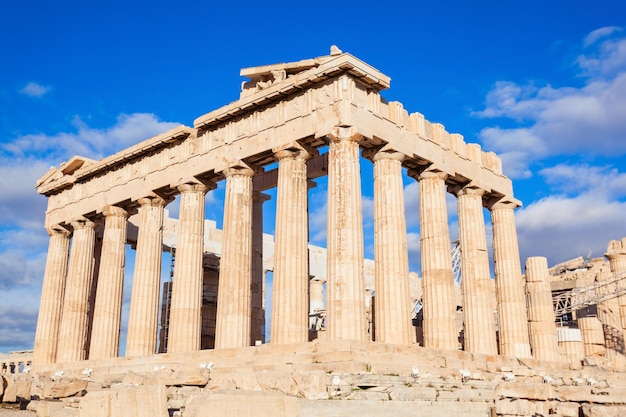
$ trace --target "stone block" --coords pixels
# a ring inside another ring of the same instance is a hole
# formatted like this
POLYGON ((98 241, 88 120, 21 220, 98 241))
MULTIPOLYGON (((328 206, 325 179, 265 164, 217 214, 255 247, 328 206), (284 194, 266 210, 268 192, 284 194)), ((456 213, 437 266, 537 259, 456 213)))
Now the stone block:
POLYGON ((146 381, 147 377, 144 375, 138 374, 134 372, 130 371, 123 377, 122 382, 122 384, 127 385, 141 385, 146 381))
POLYGON ((490 402, 495 400, 493 390, 476 389, 468 388, 461 388, 454 390, 439 390, 437 396, 437 401, 449 401, 472 402, 477 402, 481 401, 490 402))
POLYGON ((408 387, 406 386, 393 386, 389 388, 389 396, 391 400, 398 401, 413 401, 417 400, 424 401, 422 400, 434 401, 437 397, 437 390, 431 387, 415 386, 408 387))
POLYGON ((30 378, 26 379, 18 378, 16 381, 16 396, 18 400, 30 400, 31 396, 30 395, 32 385, 32 381, 30 378))
POLYGON ((388 393, 384 392, 365 390, 356 390, 349 394, 347 397, 348 400, 366 400, 383 401, 387 401, 390 399, 388 393))
POLYGON ((231 375, 227 374, 218 374, 220 375, 215 375, 211 377, 209 381, 205 387, 205 390, 209 391, 226 390, 233 390, 237 388, 236 384, 231 375))
POLYGON ((602 404, 626 404, 626 388, 611 388, 593 389, 588 386, 562 386, 558 388, 559 397, 562 401, 583 402, 602 404))
POLYGON ((536 400, 541 400, 543 401, 556 398, 556 392, 551 384, 537 383, 511 382, 502 382, 496 387, 495 394, 496 398, 518 398, 536 400))
POLYGON ((235 389, 250 391, 261 391, 261 388, 256 377, 255 373, 245 371, 240 374, 236 374, 232 375, 232 379, 235 385, 235 389))
POLYGON ((67 407, 65 406, 61 408, 55 408, 50 410, 50 417, 80 417, 81 415, 79 409, 71 407, 67 407))
POLYGON ((582 407, 583 417, 622 417, 626 415, 626 406, 608 406, 593 404, 583 404, 582 407))
POLYGON ((238 391, 210 392, 204 392, 200 394, 190 396, 186 401, 184 415, 186 417, 203 417, 207 415, 207 410, 210 410, 211 415, 220 416, 238 417, 261 416, 284 417, 298 416, 297 399, 293 397, 289 397, 276 393, 268 392, 238 391))
POLYGON ((286 373, 266 372, 260 372, 256 374, 257 383, 263 391, 277 391, 290 396, 297 396, 298 392, 298 387, 291 375, 286 373))
POLYGON ((49 399, 53 399, 64 398, 76 395, 86 389, 88 384, 87 380, 72 378, 61 378, 57 380, 50 380, 44 383, 43 387, 42 398, 49 399))
POLYGON ((547 416, 549 413, 549 406, 547 402, 539 401, 533 401, 522 399, 514 399, 504 398, 495 400, 496 412, 499 415, 505 414, 503 415, 532 416, 547 416))
POLYGON ((557 401, 554 408, 555 412, 560 415, 564 417, 579 417, 580 408, 580 404, 573 402, 559 402, 557 401))
POLYGON ((26 406, 27 410, 35 411, 38 417, 50 417, 54 411, 65 408, 65 406, 62 402, 58 401, 32 401, 26 406))
POLYGON ((6 403, 13 403, 17 401, 17 390, 15 378, 11 376, 6 376, 8 377, 4 377, 5 385, 3 394, 2 401, 6 403))
POLYGON ((328 395, 326 388, 327 382, 327 377, 325 372, 321 371, 297 372, 293 372, 291 376, 296 384, 298 392, 298 396, 308 399, 316 400, 327 399, 328 395))
POLYGON ((210 372, 206 369, 199 368, 192 370, 179 370, 168 372, 160 372, 151 377, 147 378, 144 382, 145 385, 161 385, 172 386, 181 385, 204 386, 208 383, 210 372))
POLYGON ((112 387, 107 391, 102 391, 90 392, 81 400, 79 417, 125 417, 129 416, 138 417, 169 417, 167 409, 167 398, 166 387, 163 385, 145 385, 141 386, 129 385, 119 385, 112 387))

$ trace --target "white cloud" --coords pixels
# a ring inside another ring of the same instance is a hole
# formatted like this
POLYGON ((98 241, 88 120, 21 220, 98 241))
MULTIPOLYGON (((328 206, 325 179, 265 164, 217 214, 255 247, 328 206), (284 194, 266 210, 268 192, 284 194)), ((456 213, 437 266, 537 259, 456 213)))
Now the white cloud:
POLYGON ((583 46, 587 47, 597 42, 598 40, 617 32, 621 32, 622 28, 614 26, 608 26, 610 27, 605 27, 597 29, 588 34, 583 41, 583 46))
POLYGON ((39 98, 44 96, 45 94, 49 92, 51 88, 47 86, 44 86, 38 83, 34 82, 28 82, 19 92, 28 96, 39 98))
POLYGON ((626 69, 626 39, 613 38, 607 39, 598 44, 598 48, 585 55, 582 54, 578 57, 576 62, 583 71, 583 75, 590 76, 610 76, 623 71, 626 69))
POLYGON ((590 38, 598 42, 591 51, 576 60, 585 75, 590 77, 583 86, 578 88, 569 86, 557 88, 548 85, 539 88, 532 83, 524 86, 508 81, 498 81, 486 98, 486 109, 473 113, 480 117, 502 117, 525 123, 522 127, 508 128, 494 126, 483 129, 479 135, 486 147, 495 151, 502 157, 505 174, 513 178, 526 178, 531 175, 530 164, 554 155, 575 155, 583 153, 589 157, 605 156, 618 157, 626 154, 626 143, 623 139, 626 134, 626 39, 605 39, 609 34, 620 33, 614 28, 605 28, 599 32, 590 34, 590 38))
POLYGON ((11 289, 5 289, 0 292, 0 352, 8 352, 13 350, 32 349, 33 345, 38 312, 38 308, 40 293, 39 288, 32 286, 21 286, 11 289))
POLYGON ((1 149, 18 157, 31 157, 41 159, 57 165, 61 162, 76 154, 95 159, 100 159, 134 144, 164 132, 179 125, 178 123, 165 122, 159 121, 156 115, 148 113, 136 113, 132 114, 122 114, 118 116, 116 124, 111 127, 104 129, 92 128, 76 116, 73 122, 76 132, 62 132, 54 135, 38 134, 32 134, 19 137, 7 144, 3 145, 1 149))
POLYGON ((601 199, 595 193, 586 193, 570 198, 563 196, 551 196, 532 203, 518 212, 516 217, 522 263, 528 256, 547 256, 550 265, 580 256, 584 256, 591 250, 595 256, 602 256, 610 239, 620 239, 626 235, 626 225, 623 220, 626 209, 626 203, 601 199))
POLYGON ((626 173, 607 166, 594 166, 586 164, 561 164, 540 170, 540 174, 551 189, 558 190, 557 194, 549 195, 531 203, 518 211, 516 216, 520 247, 523 262, 528 256, 547 256, 550 265, 580 256, 584 256, 590 251, 596 256, 602 256, 609 240, 620 239, 626 235, 626 224, 623 217, 626 212, 626 201, 622 201, 626 195, 626 173))
POLYGON ((606 166, 593 166, 585 164, 569 165, 564 163, 541 170, 540 173, 545 179, 546 183, 555 188, 558 188, 561 192, 574 194, 587 193, 601 197, 605 199, 617 199, 626 195, 626 173, 621 173, 617 169, 606 166))

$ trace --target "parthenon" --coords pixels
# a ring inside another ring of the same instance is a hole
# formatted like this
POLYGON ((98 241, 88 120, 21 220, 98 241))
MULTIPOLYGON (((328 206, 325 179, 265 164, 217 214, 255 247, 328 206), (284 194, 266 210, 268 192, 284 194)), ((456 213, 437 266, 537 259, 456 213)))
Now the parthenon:
MULTIPOLYGON (((301 61, 241 69, 241 75, 247 77, 237 101, 196 118, 192 127, 180 126, 98 161, 78 156, 49 171, 37 182, 37 191, 48 198, 45 225, 50 237, 32 365, 34 373, 45 376, 59 369, 145 369, 173 361, 179 364, 216 362, 229 352, 244 358, 256 351, 271 354, 341 349, 366 350, 376 364, 376 355, 393 346, 416 361, 440 351, 444 357, 457 358, 456 368, 490 360, 511 364, 518 360, 564 363, 554 322, 548 267, 544 257, 527 259, 525 279, 522 274, 514 212, 522 203, 515 198, 511 180, 503 174, 500 157, 416 113, 408 113, 401 103, 383 99, 379 93, 390 86, 390 77, 355 57, 332 46, 330 55, 301 61), (421 298, 422 307, 419 339, 413 324, 403 180, 403 170, 419 184, 419 207, 408 207, 420 213, 421 298), (317 178, 326 176, 328 184, 327 243, 322 274, 325 288, 313 271, 314 254, 309 243, 308 193, 317 178), (361 157, 373 165, 374 215, 373 305, 368 315, 362 218, 361 157), (272 244, 273 275, 270 340, 263 338, 264 261, 263 214, 264 190, 276 189, 275 229, 272 244), (462 330, 458 325, 446 192, 456 196, 462 278, 462 330), (218 251, 208 243, 217 229, 207 227, 205 197, 224 180, 225 196, 218 251), (214 321, 210 343, 203 340, 206 258, 213 255, 216 291, 214 321), (126 244, 136 248, 125 346, 120 346, 126 244), (167 338, 161 337, 159 324, 163 319, 162 268, 165 245, 175 250, 171 296, 167 301, 167 338), (325 312, 324 337, 310 331, 312 305, 325 312), (491 212, 493 254, 489 254, 484 208, 491 212), (167 216, 167 206, 178 196, 180 203, 178 219, 173 223, 167 216)), ((622 344, 612 363, 624 365, 623 331, 626 315, 617 318, 622 344)), ((624 265, 612 261, 608 274, 624 274, 624 265)))

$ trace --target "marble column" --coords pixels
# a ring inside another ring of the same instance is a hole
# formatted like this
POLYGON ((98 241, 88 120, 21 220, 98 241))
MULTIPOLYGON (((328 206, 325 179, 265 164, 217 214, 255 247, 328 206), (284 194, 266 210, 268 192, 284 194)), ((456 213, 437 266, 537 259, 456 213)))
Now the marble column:
POLYGON ((528 309, 529 335, 532 352, 533 357, 538 360, 551 361, 556 361, 559 359, 558 350, 558 344, 554 313, 547 260, 545 257, 531 257, 526 260, 526 293, 528 309))
POLYGON ((139 211, 140 218, 138 232, 128 325, 126 348, 125 356, 129 357, 150 355, 156 353, 157 340, 162 261, 162 251, 164 208, 171 200, 167 200, 155 195, 137 200, 141 207, 139 211))
MULTIPOLYGON (((609 242, 605 256, 609 261, 611 270, 615 276, 626 274, 626 237, 621 240, 622 241, 613 240, 609 242)), ((618 299, 620 318, 624 336, 626 339, 626 295, 620 295, 618 299)), ((624 288, 626 279, 620 284, 620 288, 624 288)))
POLYGON ((75 362, 87 359, 88 322, 90 309, 89 298, 93 277, 95 234, 95 224, 87 219, 81 219, 70 223, 74 230, 69 261, 65 291, 57 354, 57 362, 75 362))
POLYGON ((223 244, 218 291, 218 299, 216 323, 215 348, 238 348, 250 346, 251 306, 251 270, 252 248, 252 204, 253 190, 252 179, 254 171, 243 165, 235 166, 223 171, 226 178, 226 187, 223 229, 223 244))
POLYGON ((375 339, 380 342, 398 344, 410 344, 412 340, 411 305, 409 295, 407 233, 405 215, 404 192, 402 180, 402 163, 405 155, 395 152, 378 151, 373 157, 374 167, 374 241, 375 263, 375 339))
POLYGON ((420 243, 422 278, 423 308, 423 342, 425 347, 449 350, 457 350, 459 334, 456 323, 456 302, 453 271, 452 270, 451 247, 447 213, 445 180, 448 175, 434 168, 431 168, 422 172, 410 171, 409 174, 418 180, 419 190, 420 230, 420 243))
POLYGON ((93 317, 93 323, 89 355, 89 359, 97 359, 117 357, 119 353, 119 346, 124 275, 127 221, 129 213, 121 207, 108 206, 102 211, 105 218, 105 225, 103 237, 100 264, 93 317))
POLYGON ((490 292, 490 273, 484 221, 482 198, 484 194, 484 190, 468 185, 457 191, 459 233, 461 254, 463 313, 465 330, 464 337, 466 351, 485 354, 498 354, 495 333, 495 321, 490 292))
POLYGON ((50 364, 56 362, 58 337, 65 289, 67 268, 69 254, 70 232, 61 226, 55 226, 48 229, 48 233, 50 237, 42 289, 38 320, 34 345, 33 362, 36 365, 50 364))
POLYGON ((368 340, 365 309, 363 267, 364 248, 362 224, 362 199, 360 177, 359 140, 360 136, 339 136, 330 136, 328 171, 327 262, 327 317, 326 321, 329 340, 368 340))
POLYGON ((493 243, 495 284, 498 307, 499 346, 501 355, 525 358, 532 357, 530 347, 527 318, 526 314, 525 283, 522 277, 521 266, 514 214, 514 209, 518 206, 514 202, 500 201, 490 206, 493 231, 493 243))
POLYGON ((586 316, 577 318, 578 327, 581 331, 585 357, 606 357, 606 352, 603 327, 601 322, 596 315, 588 315, 586 316))
MULTIPOLYGON (((620 318, 618 298, 614 297, 597 304, 597 315, 602 325, 604 339, 604 343, 607 360, 617 369, 624 369, 626 362, 624 336, 620 318)), ((600 283, 611 280, 614 276, 609 268, 604 265, 596 277, 596 281, 600 283)), ((615 287, 607 285, 599 295, 607 296, 615 287)))
POLYGON ((261 340, 262 344, 265 340, 265 309, 264 302, 265 280, 265 274, 263 262, 263 203, 271 198, 270 196, 257 191, 253 191, 252 228, 252 266, 251 301, 251 332, 250 336, 253 343, 261 340))
POLYGON ((284 149, 274 153, 279 162, 277 188, 275 245, 272 301, 271 344, 303 343, 308 341, 308 230, 308 190, 306 161, 310 155, 305 149, 284 149))
POLYGON ((177 229, 176 261, 174 272, 168 334, 168 353, 186 352, 201 350, 201 326, 202 318, 201 313, 203 290, 204 219, 205 205, 205 196, 208 188, 205 184, 188 183, 177 186, 180 193, 180 211, 177 229))

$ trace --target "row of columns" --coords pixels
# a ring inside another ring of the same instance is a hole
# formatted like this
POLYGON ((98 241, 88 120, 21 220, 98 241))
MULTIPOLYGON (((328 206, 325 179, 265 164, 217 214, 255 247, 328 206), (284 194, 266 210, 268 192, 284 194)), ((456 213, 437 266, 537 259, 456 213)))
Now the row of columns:
MULTIPOLYGON (((70 252, 70 231, 61 227, 50 228, 50 240, 35 347, 35 363, 69 362, 118 356, 127 210, 110 205, 102 211, 105 220, 99 273, 94 274, 95 223, 85 218, 72 222, 72 243, 70 252), (90 333, 89 302, 94 276, 99 276, 90 333)), ((359 147, 360 136, 340 133, 329 138, 327 261, 327 332, 330 340, 365 340, 368 332, 364 306, 362 205, 359 147)), ((300 343, 308 340, 308 253, 307 160, 317 152, 295 143, 274 151, 278 161, 272 334, 272 343, 300 343)), ((412 343, 408 290, 408 259, 402 177, 403 155, 387 147, 367 154, 374 163, 376 332, 378 342, 405 344, 412 343)), ((239 162, 222 173, 226 179, 223 252, 220 265, 215 348, 237 348, 251 345, 251 321, 252 255, 253 169, 239 162)), ((456 310, 445 197, 447 176, 432 165, 429 169, 408 172, 419 182, 422 271, 424 295, 424 345, 444 349, 457 349, 456 310)), ((214 184, 189 183, 180 185, 180 214, 170 316, 168 353, 200 350, 205 195, 214 184)), ((489 265, 483 214, 484 191, 472 184, 449 189, 458 197, 459 227, 462 251, 463 293, 466 351, 497 354, 493 312, 489 306, 489 265)), ((127 336, 126 356, 138 356, 155 354, 161 270, 163 208, 172 200, 154 195, 140 199, 140 222, 127 336)), ((491 206, 494 234, 494 255, 500 326, 500 354, 530 357, 524 296, 512 203, 502 202, 491 206)))

